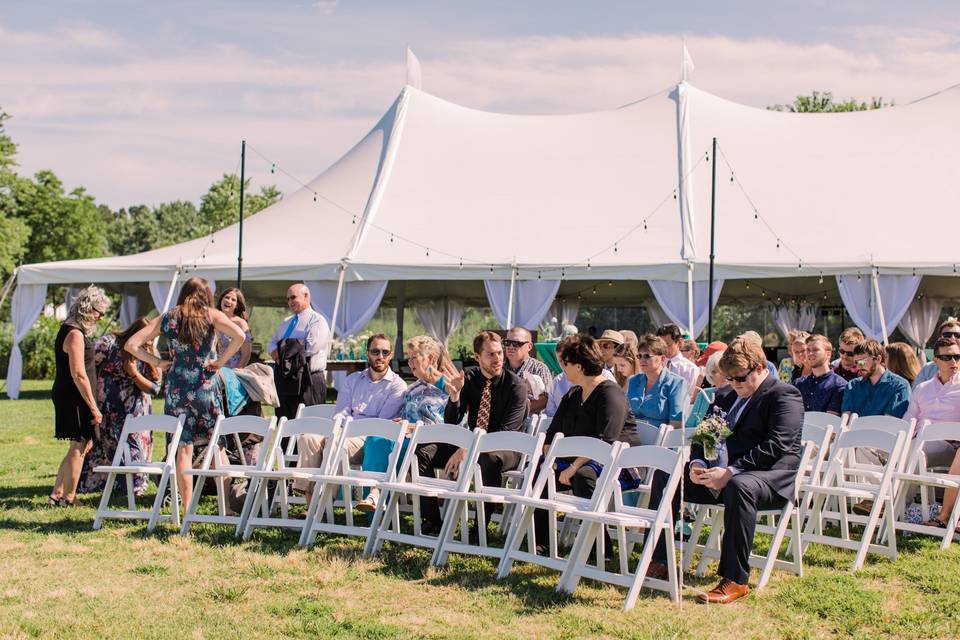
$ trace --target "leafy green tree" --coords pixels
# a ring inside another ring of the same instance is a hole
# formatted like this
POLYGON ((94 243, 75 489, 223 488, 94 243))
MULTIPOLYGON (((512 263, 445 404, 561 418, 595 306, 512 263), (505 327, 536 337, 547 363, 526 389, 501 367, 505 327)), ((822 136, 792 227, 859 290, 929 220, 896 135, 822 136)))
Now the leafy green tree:
MULTIPOLYGON (((222 228, 238 221, 239 212, 240 178, 235 174, 224 174, 223 178, 212 185, 208 191, 202 198, 200 208, 200 221, 204 228, 200 235, 222 228)), ((273 185, 263 186, 259 193, 249 193, 251 179, 246 179, 244 187, 244 212, 245 216, 253 215, 278 201, 283 194, 273 185)))
POLYGON ((792 104, 786 105, 779 104, 766 107, 770 110, 804 113, 846 112, 879 109, 894 104, 884 102, 882 97, 873 97, 869 102, 861 101, 851 98, 841 102, 834 102, 832 92, 827 91, 823 92, 813 91, 810 95, 798 96, 792 104))
POLYGON ((27 224, 13 216, 14 208, 13 194, 20 179, 13 170, 16 165, 15 159, 17 146, 4 130, 4 123, 10 116, 0 109, 0 279, 5 280, 12 271, 18 259, 22 254, 30 233, 27 224))

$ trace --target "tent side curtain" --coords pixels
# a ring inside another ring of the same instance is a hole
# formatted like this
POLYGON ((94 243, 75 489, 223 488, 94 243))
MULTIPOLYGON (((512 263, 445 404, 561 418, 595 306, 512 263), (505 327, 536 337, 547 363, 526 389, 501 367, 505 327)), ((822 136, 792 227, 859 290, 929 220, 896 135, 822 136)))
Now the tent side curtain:
POLYGON ((420 300, 413 304, 413 308, 420 322, 429 334, 446 345, 450 336, 460 325, 464 309, 463 301, 454 298, 420 300))
POLYGON ((794 330, 810 332, 814 329, 819 308, 816 304, 802 303, 798 306, 784 305, 775 305, 772 310, 773 319, 778 330, 786 340, 789 332, 794 330))
POLYGON ((836 277, 841 298, 851 318, 868 338, 884 341, 902 319, 913 301, 920 283, 921 276, 905 275, 881 275, 863 277, 843 276, 836 277), (873 277, 877 278, 880 299, 879 304, 875 298, 873 286, 873 277), (883 312, 883 324, 880 315, 881 307, 883 312), (887 335, 882 331, 885 324, 887 335))
POLYGON ((924 297, 912 302, 900 321, 898 326, 909 343, 913 346, 921 350, 921 357, 925 360, 926 356, 922 350, 936 330, 939 319, 943 306, 943 300, 924 297))
POLYGON ((11 315, 13 327, 12 347, 9 360, 7 374, 7 396, 13 400, 19 398, 23 369, 23 359, 19 344, 29 331, 42 313, 46 299, 47 291, 47 285, 27 284, 29 285, 18 285, 13 295, 11 303, 11 315))
MULTIPOLYGON (((356 281, 344 283, 338 315, 334 330, 337 336, 348 336, 355 335, 365 327, 376 313, 388 285, 388 281, 356 281)), ((310 291, 312 307, 328 319, 332 317, 336 299, 337 281, 310 281, 304 282, 310 291)))
MULTIPOLYGON (((515 282, 513 321, 511 325, 534 329, 540 325, 553 303, 560 286, 560 280, 519 280, 515 282)), ((484 285, 489 303, 501 328, 506 329, 511 328, 508 316, 511 282, 507 280, 485 280, 484 285)))
MULTIPOLYGON (((648 283, 664 314, 668 317, 670 321, 682 328, 687 328, 689 324, 688 311, 688 283, 679 281, 649 280, 648 283)), ((695 281, 693 285, 693 338, 699 336, 706 326, 709 316, 708 281, 695 281)), ((713 303, 715 307, 723 286, 724 280, 716 278, 713 289, 713 303)), ((651 314, 652 319, 657 320, 656 314, 651 314)))

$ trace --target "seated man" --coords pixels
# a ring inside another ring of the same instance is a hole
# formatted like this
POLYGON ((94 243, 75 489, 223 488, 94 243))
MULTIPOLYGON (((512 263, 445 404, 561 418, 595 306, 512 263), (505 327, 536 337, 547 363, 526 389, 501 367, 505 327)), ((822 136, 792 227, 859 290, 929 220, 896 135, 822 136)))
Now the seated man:
POLYGON ((859 377, 855 361, 854 351, 857 346, 864 341, 865 337, 861 331, 855 327, 851 327, 842 332, 839 338, 839 358, 831 362, 832 371, 849 382, 859 377))
MULTIPOLYGON (((726 441, 727 466, 708 467, 701 445, 693 444, 684 472, 683 487, 684 499, 698 504, 724 504, 724 529, 719 567, 720 582, 713 590, 699 595, 697 600, 703 603, 729 603, 747 594, 750 568, 748 561, 752 550, 758 510, 782 508, 787 500, 793 500, 796 472, 800 463, 803 408, 801 395, 793 386, 782 382, 767 371, 765 353, 754 343, 736 338, 720 359, 719 368, 730 383, 730 388, 718 390, 713 406, 725 411, 732 433, 726 441)), ((672 533, 659 538, 647 576, 666 578, 667 543, 672 541, 672 533)), ((666 481, 666 473, 656 472, 651 495, 651 510, 658 507, 666 481)), ((674 494, 674 518, 680 515, 680 491, 674 494)))
POLYGON ((547 405, 549 392, 553 382, 553 377, 546 364, 530 356, 533 346, 532 337, 529 331, 522 327, 514 327, 507 332, 507 337, 502 342, 506 357, 505 367, 516 375, 530 387, 530 381, 526 381, 526 375, 539 377, 544 389, 542 393, 529 394, 529 413, 534 414, 542 412, 547 405))
MULTIPOLYGON (((523 427, 528 410, 527 388, 521 379, 504 367, 504 355, 500 335, 489 331, 483 331, 475 337, 473 344, 478 367, 460 372, 458 376, 445 379, 445 389, 449 396, 444 412, 444 423, 456 425, 466 416, 469 429, 481 428, 488 432, 507 431, 520 431, 523 427)), ((443 469, 446 476, 452 475, 459 467, 467 451, 449 445, 429 444, 417 448, 419 473, 424 476, 432 474, 433 469, 443 469)), ((480 454, 478 462, 484 485, 502 486, 502 472, 516 468, 520 461, 519 454, 507 450, 480 454)), ((442 522, 438 502, 435 498, 421 498, 424 533, 433 535, 439 532, 442 522)), ((486 515, 488 522, 493 510, 487 508, 486 515)))
POLYGON ((886 354, 884 346, 876 340, 868 339, 858 344, 854 349, 854 357, 859 377, 849 382, 843 396, 841 412, 855 413, 860 417, 886 415, 902 418, 907 410, 910 397, 910 385, 905 379, 891 372, 884 366, 886 354))
POLYGON ((810 367, 810 374, 799 378, 793 383, 801 393, 803 398, 805 411, 824 412, 839 416, 844 392, 848 382, 829 368, 832 346, 826 336, 815 334, 806 338, 805 361, 810 367))
MULTIPOLYGON (((942 323, 937 331, 940 338, 949 338, 960 339, 960 320, 951 317, 942 323)), ((925 364, 915 379, 913 383, 914 388, 918 387, 921 383, 934 378, 939 373, 939 367, 938 362, 934 361, 929 363, 925 364)))
POLYGON ((665 366, 670 371, 680 376, 686 383, 686 389, 693 389, 697 384, 700 374, 700 369, 695 363, 688 359, 681 353, 680 349, 684 341, 680 328, 674 324, 667 324, 657 329, 656 336, 661 338, 667 347, 665 366))
MULTIPOLYGON (((386 335, 376 334, 367 339, 367 369, 349 374, 337 396, 336 411, 347 417, 397 419, 400 415, 407 384, 390 367, 392 341, 386 335)), ((298 466, 316 468, 321 464, 324 443, 320 437, 305 433, 298 440, 298 466)), ((363 438, 349 438, 346 443, 351 464, 361 464, 363 460, 363 438)), ((312 483, 299 479, 294 482, 294 488, 309 493, 312 483)), ((372 495, 358 506, 362 510, 373 510, 376 495, 372 495)))

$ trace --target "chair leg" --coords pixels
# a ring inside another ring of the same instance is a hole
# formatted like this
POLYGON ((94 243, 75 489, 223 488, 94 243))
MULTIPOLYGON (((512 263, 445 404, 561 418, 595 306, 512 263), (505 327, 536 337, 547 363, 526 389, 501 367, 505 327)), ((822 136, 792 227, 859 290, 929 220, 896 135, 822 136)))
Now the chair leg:
POLYGON ((131 511, 136 509, 133 474, 124 474, 126 488, 128 508, 131 511))
POLYGON ((169 471, 165 469, 161 475, 157 487, 157 491, 154 502, 148 522, 147 531, 152 532, 155 528, 160 516, 165 490, 169 480, 169 471))
POLYGON ((874 502, 868 521, 863 531, 863 535, 853 566, 853 570, 857 571, 861 569, 863 565, 879 521, 880 521, 880 510, 883 506, 885 501, 879 498, 880 492, 878 492, 877 498, 874 502))
POLYGON ((801 519, 797 510, 794 510, 793 519, 793 534, 791 538, 792 559, 794 563, 794 568, 796 575, 803 577, 802 552, 802 536, 801 519))
POLYGON ((763 589, 769 579, 775 564, 779 555, 779 550, 795 512, 793 505, 789 504, 781 511, 778 524, 767 555, 764 564, 757 587, 758 591, 763 589))
POLYGON ((179 529, 181 525, 181 518, 180 514, 181 500, 179 489, 179 481, 174 469, 170 469, 168 473, 171 496, 171 511, 172 521, 175 528, 179 529))
POLYGON ((510 528, 504 548, 504 554, 498 566, 497 576, 498 580, 507 577, 511 571, 513 559, 513 555, 520 547, 524 535, 532 525, 533 513, 533 509, 520 505, 517 509, 517 517, 516 524, 510 528))
MULTIPOLYGON (((246 502, 245 505, 245 515, 242 519, 240 526, 243 541, 247 541, 252 537, 253 527, 251 519, 257 516, 258 509, 261 509, 266 501, 266 495, 268 491, 269 482, 263 481, 258 483, 254 497, 249 511, 246 511, 246 502)), ((249 493, 246 501, 250 502, 249 493)), ((278 491, 281 488, 278 482, 278 491)))
POLYGON ((710 559, 706 551, 719 549, 720 542, 720 538, 723 528, 723 523, 722 519, 723 511, 721 508, 715 508, 713 517, 711 521, 711 531, 704 546, 704 551, 701 555, 695 574, 698 577, 703 577, 706 572, 707 565, 710 559))
POLYGON ((256 513, 253 509, 255 501, 255 497, 259 491, 260 484, 266 485, 268 483, 262 481, 258 478, 251 477, 248 481, 247 491, 235 531, 235 537, 240 537, 244 532, 247 520, 256 513))
POLYGON ((192 497, 190 502, 184 515, 183 522, 180 533, 183 536, 187 535, 192 517, 196 510, 204 487, 206 478, 202 476, 197 476, 192 497))
POLYGON ((103 520, 109 509, 108 508, 110 497, 112 493, 116 474, 110 471, 106 483, 93 525, 93 530, 97 530, 101 528, 103 520))
POLYGON ((685 572, 689 571, 697 548, 699 545, 699 540, 709 509, 705 505, 701 505, 697 510, 697 514, 689 540, 685 543, 681 543, 685 546, 682 560, 682 570, 685 572))
POLYGON ((599 523, 582 521, 569 556, 557 586, 557 591, 573 594, 580 580, 580 567, 586 564, 590 549, 603 531, 603 525, 599 523))
POLYGON ((461 511, 466 511, 466 501, 455 499, 450 499, 447 509, 447 517, 444 518, 438 538, 437 545, 434 550, 431 559, 431 565, 437 567, 445 565, 447 561, 448 553, 445 549, 446 544, 453 538, 454 531, 458 517, 461 511))

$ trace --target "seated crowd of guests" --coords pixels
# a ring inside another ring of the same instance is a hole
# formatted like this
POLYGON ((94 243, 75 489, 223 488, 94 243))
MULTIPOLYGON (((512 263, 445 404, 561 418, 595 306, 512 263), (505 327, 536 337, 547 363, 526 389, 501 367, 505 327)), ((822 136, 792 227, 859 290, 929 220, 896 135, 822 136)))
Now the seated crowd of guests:
MULTIPOLYGON (((531 332, 521 326, 510 329, 504 338, 492 331, 479 332, 472 344, 478 367, 458 371, 439 339, 417 335, 402 344, 414 380, 409 384, 390 368, 394 342, 390 336, 376 333, 365 342, 367 367, 346 377, 337 394, 336 412, 352 418, 375 418, 426 424, 460 424, 489 432, 523 430, 536 413, 551 417, 545 448, 557 435, 594 437, 611 443, 641 444, 639 425, 694 426, 713 409, 722 410, 733 430, 722 465, 710 464, 695 444, 684 473, 685 500, 726 506, 719 585, 699 597, 703 602, 730 602, 746 594, 756 512, 792 500, 804 411, 904 417, 922 422, 960 421, 960 323, 953 319, 940 326, 932 362, 921 369, 911 350, 865 338, 857 328, 840 335, 838 360, 826 336, 793 331, 788 337, 789 368, 779 370, 765 356, 759 334, 749 330, 728 344, 713 341, 702 350, 673 323, 640 337, 631 331, 606 330, 597 338, 581 334, 566 337, 555 347, 561 371, 556 377, 534 354, 531 332)), ((103 479, 91 469, 112 460, 126 416, 149 413, 150 396, 160 393, 161 372, 166 376, 164 414, 185 416, 185 428, 177 449, 177 471, 185 504, 192 488, 184 470, 195 463, 195 448, 206 444, 218 415, 261 414, 259 401, 270 397, 257 364, 250 366, 251 338, 244 295, 236 288, 223 292, 215 304, 208 282, 193 277, 183 285, 174 308, 151 320, 140 318, 123 332, 108 334, 92 344, 89 336, 110 305, 103 290, 89 286, 74 301, 56 341, 57 375, 53 390, 57 437, 72 441, 60 467, 50 501, 53 505, 72 505, 76 491, 102 490, 103 479), (167 338, 162 352, 153 347, 158 336, 167 338)), ((267 348, 276 365, 267 375, 274 384, 278 416, 294 417, 298 404, 322 404, 326 396, 324 376, 331 332, 325 318, 311 307, 309 287, 295 283, 286 294, 291 314, 280 323, 267 348)), ((584 498, 592 495, 602 468, 591 459, 566 459, 555 468, 557 486, 584 498)), ((420 473, 454 477, 466 452, 452 445, 427 444, 414 451, 420 473)), ((374 437, 345 441, 350 462, 366 470, 385 471, 393 443, 374 437)), ((520 456, 507 450, 482 453, 478 463, 484 484, 501 485, 504 472, 518 468, 520 456)), ((926 453, 930 464, 951 467, 951 473, 960 473, 960 441, 931 443, 926 453)), ((301 466, 318 467, 324 453, 324 440, 306 434, 296 446, 301 466)), ((421 498, 423 533, 438 534, 443 520, 437 499, 421 498)), ((150 459, 152 442, 142 437, 129 443, 133 461, 150 459)), ((662 540, 647 574, 664 577, 666 548, 662 540)), ((537 512, 534 519, 537 542, 546 542, 547 513, 537 512)), ((941 514, 928 523, 943 526, 957 492, 947 492, 941 514)), ((373 489, 357 508, 374 511, 379 497, 373 489)), ((665 477, 654 476, 653 507, 660 501, 665 477)), ((298 480, 294 488, 309 495, 311 484, 298 480)), ((255 442, 250 451, 237 452, 248 459, 256 456, 255 442)), ((146 487, 142 478, 135 483, 138 493, 146 487)), ((679 493, 673 507, 679 515, 679 493)))

